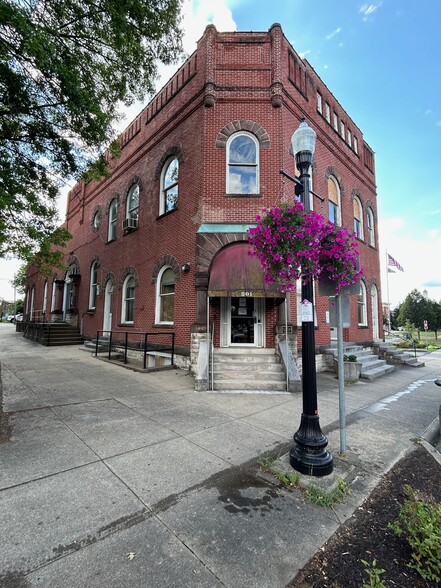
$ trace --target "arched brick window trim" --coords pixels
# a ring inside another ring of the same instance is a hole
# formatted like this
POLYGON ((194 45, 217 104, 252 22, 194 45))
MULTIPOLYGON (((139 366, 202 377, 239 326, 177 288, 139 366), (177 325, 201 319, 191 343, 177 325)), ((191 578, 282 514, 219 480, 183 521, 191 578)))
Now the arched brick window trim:
POLYGON ((341 177, 333 166, 330 166, 326 169, 325 176, 326 183, 330 177, 333 177, 338 183, 338 184, 340 191, 340 196, 344 198, 344 187, 342 182, 341 177))
POLYGON ((97 232, 101 223, 102 219, 102 209, 101 205, 97 205, 94 209, 91 219, 91 224, 93 232, 97 232), (99 226, 95 228, 95 218, 97 214, 99 217, 99 226))
POLYGON ((360 193, 357 189, 353 189, 351 193, 351 202, 353 202, 354 198, 358 198, 363 208, 364 211, 365 207, 365 204, 362 197, 360 193))
POLYGON ((74 266, 76 275, 77 274, 80 275, 80 265, 78 257, 75 255, 70 255, 68 263, 68 265, 71 269, 72 266, 74 266))
POLYGON ((97 266, 99 269, 100 265, 99 263, 99 259, 98 255, 95 255, 91 258, 89 266, 89 270, 91 270, 93 263, 97 262, 97 266))
POLYGON ((255 135, 259 142, 259 144, 262 149, 266 149, 270 147, 270 139, 266 130, 259 124, 253 121, 243 119, 239 120, 233 121, 224 126, 218 134, 216 140, 216 147, 225 148, 229 137, 233 134, 242 131, 247 131, 255 135))
POLYGON ((113 201, 116 200, 118 208, 120 204, 120 197, 119 193, 115 192, 111 194, 108 199, 106 209, 106 215, 108 216, 109 214, 110 206, 113 201))
POLYGON ((113 272, 108 272, 105 277, 104 281, 104 285, 105 285, 110 281, 115 287, 116 283, 116 278, 113 272))
POLYGON ((365 206, 366 204, 366 209, 370 208, 373 214, 375 220, 377 220, 377 213, 373 203, 372 200, 367 200, 365 206))
POLYGON ((173 146, 166 150, 166 151, 162 156, 157 165, 155 173, 155 180, 159 180, 161 176, 162 169, 167 160, 173 157, 178 159, 180 165, 184 162, 184 157, 183 150, 177 146, 173 146))
POLYGON ((178 278, 180 271, 180 266, 178 262, 175 257, 169 254, 166 254, 160 258, 157 262, 153 271, 152 278, 152 283, 156 283, 159 274, 161 270, 165 266, 170 266, 178 278))
POLYGON ((122 272, 119 281, 119 288, 120 290, 123 286, 125 281, 128 276, 133 276, 135 280, 135 286, 136 288, 139 284, 139 279, 137 270, 133 266, 129 266, 122 272))
POLYGON ((369 284, 370 286, 375 285, 379 290, 378 286, 378 282, 376 277, 371 277, 369 281, 369 284))
POLYGON ((143 187, 141 179, 139 176, 133 176, 129 182, 128 182, 125 194, 124 201, 125 202, 127 201, 127 197, 129 193, 131 188, 136 184, 139 186, 140 193, 142 191, 143 187))

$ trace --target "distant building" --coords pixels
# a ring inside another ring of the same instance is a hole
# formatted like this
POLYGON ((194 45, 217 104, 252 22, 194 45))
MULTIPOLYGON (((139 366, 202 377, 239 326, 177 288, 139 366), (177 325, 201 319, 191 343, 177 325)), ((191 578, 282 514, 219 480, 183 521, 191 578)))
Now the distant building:
MULTIPOLYGON (((99 330, 118 332, 174 332, 180 364, 197 365, 200 343, 207 340, 207 325, 214 334, 214 348, 228 348, 234 352, 247 347, 275 349, 287 323, 293 349, 301 348, 301 333, 298 309, 300 293, 289 295, 285 320, 285 295, 264 286, 257 259, 248 256, 247 232, 262 209, 294 197, 294 186, 278 172, 297 173, 289 140, 303 118, 318 132, 312 175, 313 190, 325 198, 324 204, 316 199, 312 205, 319 214, 355 230, 360 246, 360 262, 366 273, 350 303, 350 326, 344 330, 345 340, 367 344, 383 335, 374 154, 355 123, 306 60, 301 59, 276 23, 268 32, 219 33, 212 24, 207 27, 193 54, 121 135, 121 156, 110 161, 112 176, 99 182, 80 183, 70 192, 65 225, 73 236, 66 249, 67 274, 56 273, 52 281, 30 271, 26 301, 26 313, 70 322, 80 327, 85 338, 93 338, 99 330)), ((329 322, 330 300, 316 289, 316 343, 319 352, 336 336, 329 322)))

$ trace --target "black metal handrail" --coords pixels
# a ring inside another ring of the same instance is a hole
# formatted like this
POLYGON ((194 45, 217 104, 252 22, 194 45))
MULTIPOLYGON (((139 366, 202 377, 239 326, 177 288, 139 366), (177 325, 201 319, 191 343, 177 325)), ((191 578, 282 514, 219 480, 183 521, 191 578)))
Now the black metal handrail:
POLYGON ((128 364, 127 353, 129 348, 143 351, 143 369, 146 369, 147 363, 147 356, 149 352, 154 352, 170 353, 171 357, 171 365, 174 365, 175 347, 175 333, 165 332, 124 331, 97 330, 95 350, 95 358, 98 354, 98 351, 100 335, 105 333, 109 335, 108 346, 108 359, 111 360, 112 346, 124 346, 124 364, 128 364), (172 338, 170 345, 165 345, 160 342, 152 342, 150 338, 165 336, 172 338), (142 336, 142 339, 137 341, 137 346, 129 344, 129 336, 142 336), (123 342, 116 340, 116 336, 124 336, 123 342))

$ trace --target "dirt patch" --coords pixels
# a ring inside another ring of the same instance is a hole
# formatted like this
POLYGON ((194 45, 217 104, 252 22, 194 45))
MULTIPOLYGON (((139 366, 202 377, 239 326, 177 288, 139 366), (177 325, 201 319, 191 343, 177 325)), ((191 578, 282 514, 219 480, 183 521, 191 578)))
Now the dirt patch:
POLYGON ((403 490, 404 485, 408 484, 426 497, 431 496, 437 502, 441 502, 441 465, 422 446, 418 446, 398 462, 381 481, 369 498, 355 512, 352 516, 298 574, 288 586, 292 588, 359 588, 365 583, 369 583, 361 559, 371 562, 377 560, 377 567, 384 569, 381 579, 387 587, 404 588, 426 588, 440 585, 435 582, 425 581, 417 572, 406 565, 410 559, 410 549, 404 539, 398 537, 387 527, 388 523, 396 520, 406 497, 403 490))

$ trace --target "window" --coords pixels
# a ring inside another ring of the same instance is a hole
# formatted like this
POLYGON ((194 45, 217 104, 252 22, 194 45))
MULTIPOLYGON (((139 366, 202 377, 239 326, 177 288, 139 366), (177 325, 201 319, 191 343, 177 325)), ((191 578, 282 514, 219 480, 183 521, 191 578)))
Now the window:
POLYGON ((127 219, 128 218, 138 221, 139 205, 139 194, 140 190, 138 184, 134 184, 130 189, 127 198, 127 219))
POLYGON ((158 323, 163 323, 172 324, 174 321, 174 310, 175 288, 175 273, 171 267, 165 267, 158 276, 157 287, 156 321, 158 323))
POLYGON ((322 108, 322 97, 320 93, 320 92, 317 91, 317 110, 321 115, 323 111, 322 108))
POLYGON ((46 316, 47 306, 48 288, 48 284, 47 279, 44 283, 43 303, 43 308, 42 308, 44 316, 46 316))
POLYGON ((363 239, 364 235, 363 226, 363 211, 361 203, 359 199, 355 197, 353 201, 354 223, 354 232, 357 238, 363 239))
POLYGON ((374 158, 373 153, 365 144, 364 149, 364 158, 365 164, 368 169, 373 172, 374 166, 374 158))
POLYGON ((353 147, 356 154, 358 155, 358 140, 354 135, 353 142, 353 147))
POLYGON ((350 130, 348 128, 347 133, 347 141, 350 148, 352 148, 352 135, 350 130))
POLYGON ((94 213, 92 224, 94 229, 96 232, 99 228, 101 223, 102 214, 100 209, 94 213))
POLYGON ((363 281, 360 281, 360 289, 357 301, 358 315, 358 326, 367 326, 367 316, 366 291, 366 287, 363 281))
POLYGON ((340 121, 340 133, 342 138, 345 139, 345 125, 343 121, 340 121))
POLYGON ((330 107, 329 103, 325 102, 325 118, 328 123, 330 123, 331 117, 330 111, 330 107))
POLYGON ((116 198, 111 201, 109 208, 108 231, 108 241, 112 241, 112 240, 116 239, 117 213, 117 208, 118 210, 117 202, 116 198))
POLYGON ((89 303, 89 309, 95 309, 96 305, 96 301, 98 284, 98 261, 94 261, 91 266, 90 275, 89 303))
POLYGON ((374 215, 372 209, 369 207, 367 210, 367 221, 368 241, 369 245, 373 246, 374 248, 375 244, 374 219, 374 215))
POLYGON ((121 323, 134 323, 134 314, 135 292, 135 287, 136 285, 134 276, 130 275, 125 279, 123 286, 122 293, 123 291, 122 310, 122 316, 121 323))
POLYGON ((227 193, 232 194, 257 194, 259 190, 259 154, 258 143, 255 137, 249 133, 232 134, 227 144, 227 193))
POLYGON ((55 309, 56 299, 56 284, 55 279, 52 284, 52 288, 51 305, 51 313, 53 313, 55 309))
POLYGON ((328 183, 329 219, 331 222, 337 225, 341 225, 340 198, 340 192, 338 183, 334 177, 328 177, 328 183))
POLYGON ((173 210, 177 209, 178 193, 178 186, 179 164, 178 159, 175 158, 168 161, 164 167, 162 172, 161 179, 160 214, 164 214, 173 210))
POLYGON ((334 130, 338 132, 338 116, 336 112, 334 112, 333 115, 333 120, 334 130))

